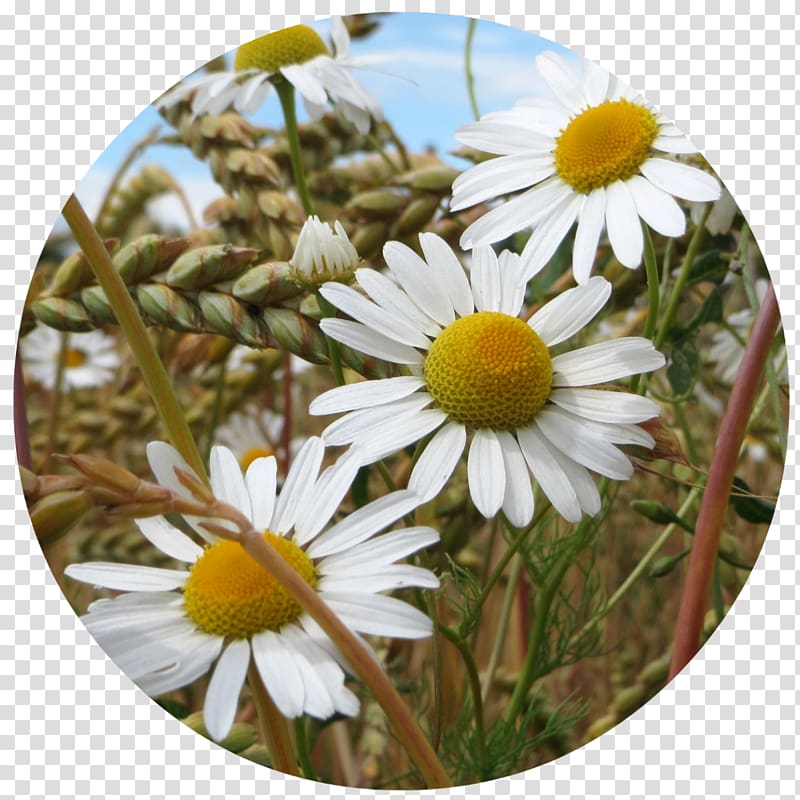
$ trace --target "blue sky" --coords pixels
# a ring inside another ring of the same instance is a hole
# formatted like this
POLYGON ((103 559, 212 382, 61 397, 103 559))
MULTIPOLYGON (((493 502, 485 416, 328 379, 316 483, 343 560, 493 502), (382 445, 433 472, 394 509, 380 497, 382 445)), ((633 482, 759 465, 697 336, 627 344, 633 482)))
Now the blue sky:
MULTIPOLYGON (((411 151, 418 151, 432 144, 443 157, 458 144, 453 136, 458 126, 473 119, 464 74, 464 49, 469 21, 465 17, 411 13, 380 15, 380 28, 369 37, 352 42, 352 56, 381 56, 380 72, 360 69, 355 77, 381 101, 386 116, 411 151)), ((518 98, 538 92, 534 69, 534 56, 544 48, 559 48, 553 43, 526 32, 485 21, 478 21, 473 43, 472 64, 480 113, 511 107, 518 98)), ((134 144, 155 127, 169 128, 152 107, 141 113, 114 141, 97 160, 76 191, 90 215, 95 211, 114 173, 134 144)), ((133 163, 129 176, 147 163, 160 163, 183 185, 199 218, 204 206, 223 192, 212 182, 207 167, 186 148, 170 146, 151 147, 133 163)), ((253 123, 278 127, 282 124, 277 98, 273 92, 252 119, 253 123)), ((186 220, 174 198, 159 199, 156 212, 181 226, 186 220)), ((313 24, 327 42, 330 24, 328 20, 313 24)))

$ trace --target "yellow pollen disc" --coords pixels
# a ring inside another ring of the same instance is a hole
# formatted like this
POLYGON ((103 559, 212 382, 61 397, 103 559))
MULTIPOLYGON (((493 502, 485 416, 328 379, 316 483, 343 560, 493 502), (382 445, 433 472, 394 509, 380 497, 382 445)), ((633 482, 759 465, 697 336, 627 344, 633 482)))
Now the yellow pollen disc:
POLYGON ((319 55, 330 55, 328 48, 318 34, 306 25, 297 25, 265 35, 238 47, 234 66, 236 71, 255 69, 270 73, 276 72, 282 67, 304 63, 319 55))
POLYGON ((578 192, 585 194, 619 180, 627 180, 637 173, 641 165, 649 156, 651 147, 658 134, 659 126, 654 114, 644 106, 623 99, 588 108, 571 120, 558 138, 554 152, 557 174, 578 192))
POLYGON ((86 362, 86 355, 83 351, 71 348, 68 348, 66 352, 64 363, 66 368, 73 368, 83 366, 86 362))
POLYGON ((267 446, 249 448, 249 449, 244 452, 240 459, 240 467, 244 473, 252 463, 254 461, 259 458, 272 456, 275 455, 274 451, 267 446))
MULTIPOLYGON (((243 639, 266 630, 276 630, 299 617, 301 608, 273 577, 248 555, 238 543, 231 541, 222 541, 207 548, 193 566, 184 588, 185 611, 200 629, 210 634, 236 639, 243 639)), ((303 550, 285 538, 266 532, 263 536, 312 588, 316 585, 316 576, 312 562, 303 550)))
POLYGON ((455 420, 471 427, 498 430, 513 430, 530 422, 546 401, 552 384, 552 363, 547 347, 536 333, 521 319, 497 312, 481 312, 462 318, 449 325, 434 341, 424 363, 424 377, 438 407, 455 420))

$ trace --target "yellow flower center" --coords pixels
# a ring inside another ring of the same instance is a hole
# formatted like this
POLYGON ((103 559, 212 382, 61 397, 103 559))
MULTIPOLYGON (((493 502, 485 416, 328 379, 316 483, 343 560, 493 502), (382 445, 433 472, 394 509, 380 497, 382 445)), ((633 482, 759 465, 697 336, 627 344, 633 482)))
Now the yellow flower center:
POLYGON ((322 39, 314 30, 304 25, 297 25, 265 35, 238 47, 234 66, 236 71, 255 69, 270 73, 276 72, 282 67, 304 63, 319 55, 330 55, 329 51, 322 39))
POLYGON ((580 193, 586 194, 619 180, 627 180, 637 173, 641 165, 649 155, 651 147, 658 134, 659 126, 654 114, 644 106, 622 99, 608 102, 588 108, 572 119, 558 137, 554 153, 557 172, 562 179, 580 193))
MULTIPOLYGON (((299 617, 301 608, 274 578, 246 553, 238 543, 231 541, 222 541, 207 548, 193 566, 184 589, 185 611, 200 629, 210 634, 242 640, 265 630, 276 630, 299 617)), ((316 586, 316 577, 313 564, 304 551, 287 539, 266 531, 264 537, 310 586, 316 586)))
POLYGON ((480 312, 459 319, 448 326, 434 341, 424 363, 424 375, 430 392, 440 409, 457 421, 474 428, 489 428, 495 430, 512 430, 529 423, 545 403, 550 391, 552 380, 552 363, 547 347, 536 333, 521 319, 497 312, 480 312))
POLYGON ((64 365, 68 368, 73 368, 83 366, 86 362, 86 355, 83 351, 71 348, 68 348, 65 355, 64 365))
POLYGON ((266 446, 258 446, 247 449, 242 455, 239 460, 242 471, 245 472, 252 463, 254 461, 259 458, 272 456, 275 455, 273 450, 266 446))

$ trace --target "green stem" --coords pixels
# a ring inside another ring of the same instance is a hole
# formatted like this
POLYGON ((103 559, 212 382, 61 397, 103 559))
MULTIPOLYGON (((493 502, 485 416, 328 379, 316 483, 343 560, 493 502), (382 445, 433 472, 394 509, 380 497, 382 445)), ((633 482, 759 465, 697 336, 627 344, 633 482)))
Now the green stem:
POLYGON ((500 617, 488 664, 485 671, 481 694, 482 702, 486 702, 493 683, 496 670, 499 662, 502 649, 505 644, 507 631, 522 567, 522 559, 518 558, 513 562, 508 579, 500 617))
POLYGON ((704 235, 705 225, 712 208, 712 203, 707 203, 701 220, 696 227, 688 246, 677 279, 670 295, 667 307, 654 339, 654 345, 657 350, 661 348, 674 318, 679 304, 682 298, 682 293, 704 235))
POLYGON ((291 739, 290 733, 286 718, 280 713, 266 689, 256 668, 251 664, 248 671, 248 682, 250 686, 256 708, 260 734, 269 751, 273 768, 288 775, 299 776, 299 771, 297 767, 297 759, 291 739))
POLYGON ((209 461, 212 447, 213 447, 215 434, 222 416, 222 410, 227 368, 227 358, 220 363, 215 389, 210 421, 203 455, 205 464, 209 461))
MULTIPOLYGON (((648 226, 643 224, 644 244, 644 261, 647 281, 648 299, 648 310, 643 332, 643 337, 652 340, 656 327, 660 302, 659 273, 652 238, 648 226)), ((630 390, 635 393, 639 392, 640 386, 643 394, 647 383, 642 381, 642 374, 637 374, 631 379, 630 390)))
POLYGON ((566 548, 548 575, 537 596, 534 618, 525 658, 521 671, 504 716, 505 721, 511 725, 516 720, 533 684, 537 677, 537 667, 545 641, 545 635, 551 605, 566 572, 573 563, 577 552, 583 547, 585 540, 592 528, 591 520, 584 519, 577 528, 575 542, 566 548))
POLYGON ((696 524, 694 540, 676 623, 675 641, 670 668, 670 678, 676 676, 697 652, 714 565, 718 554, 721 531, 728 505, 731 487, 737 464, 739 452, 754 403, 759 379, 780 319, 776 297, 770 285, 754 323, 720 427, 705 492, 696 524))
POLYGON ((121 277, 112 264, 110 257, 101 239, 76 197, 72 195, 63 209, 63 215, 71 229, 77 243, 83 252, 110 304, 131 350, 169 438, 190 467, 201 478, 206 479, 205 468, 165 369, 149 337, 143 321, 121 277))
POLYGON ((316 780, 316 774, 311 760, 306 727, 306 722, 305 718, 301 716, 294 720, 295 739, 297 746, 297 756, 302 772, 302 776, 309 780, 316 780))
MULTIPOLYGON (((334 376, 338 386, 344 386, 345 380, 341 360, 340 347, 338 341, 329 336, 325 335, 329 355, 334 376)), ((329 318, 336 317, 336 308, 324 298, 320 292, 316 292, 316 296, 320 309, 324 317, 329 318)))
POLYGON ((284 79, 274 81, 283 112, 295 185, 305 212, 308 217, 314 215, 313 207, 307 185, 302 161, 296 112, 294 86, 284 79))
POLYGON ((475 121, 480 120, 480 114, 475 93, 474 82, 474 76, 472 70, 472 48, 474 36, 476 28, 476 19, 472 18, 469 21, 465 47, 464 63, 465 65, 465 75, 470 104, 475 121))

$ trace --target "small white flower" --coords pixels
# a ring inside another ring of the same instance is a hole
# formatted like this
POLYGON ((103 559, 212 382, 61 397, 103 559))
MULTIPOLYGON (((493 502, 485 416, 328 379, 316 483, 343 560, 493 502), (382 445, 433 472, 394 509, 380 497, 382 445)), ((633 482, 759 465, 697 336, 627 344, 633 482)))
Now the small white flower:
MULTIPOLYGON (((62 379, 64 388, 73 389, 96 387, 111 382, 120 363, 116 340, 100 331, 92 331, 87 333, 69 334, 62 379)), ((20 345, 24 368, 27 375, 45 388, 52 389, 55 385, 62 344, 62 333, 45 326, 39 326, 20 341, 20 345)))
POLYGON ((350 275, 360 262, 357 250, 350 241, 345 230, 339 221, 335 221, 333 230, 327 222, 323 222, 316 216, 312 216, 303 224, 294 253, 289 262, 297 280, 306 283, 319 283, 350 275))
POLYGON ((659 415, 658 405, 641 396, 587 387, 662 367, 664 358, 648 340, 634 336, 603 342, 553 356, 549 349, 577 333, 593 319, 609 298, 612 285, 600 276, 565 292, 537 311, 527 323, 518 317, 526 292, 519 257, 504 250, 498 258, 490 247, 474 249, 469 281, 452 249, 436 235, 424 232, 419 238, 425 260, 403 244, 389 241, 383 251, 390 275, 359 268, 355 279, 370 299, 348 286, 331 282, 320 289, 324 297, 354 320, 326 318, 320 324, 327 335, 363 353, 410 368, 410 375, 340 386, 317 397, 309 407, 312 414, 346 413, 321 434, 330 446, 354 444, 365 464, 378 460, 432 434, 415 465, 408 484, 427 502, 439 492, 453 472, 473 431, 467 464, 469 490, 477 509, 489 518, 502 509, 513 524, 523 526, 532 518, 534 501, 529 472, 556 509, 570 522, 600 511, 600 497, 588 470, 619 480, 631 477, 633 465, 616 444, 654 445, 651 437, 636 424, 659 415))
POLYGON ((294 26, 265 35, 238 47, 234 71, 217 72, 180 84, 157 102, 158 107, 166 108, 193 93, 192 109, 195 114, 219 114, 231 106, 243 113, 254 113, 264 101, 272 85, 271 80, 281 76, 291 83, 303 98, 305 107, 310 117, 315 120, 323 116, 330 100, 335 111, 354 124, 361 133, 368 133, 372 119, 382 122, 383 114, 379 102, 353 78, 350 71, 362 63, 349 55, 350 38, 341 17, 333 17, 331 31, 335 53, 333 57, 316 31, 305 25, 294 26))
MULTIPOLYGON (((279 451, 284 422, 283 416, 268 409, 249 407, 240 412, 233 412, 216 431, 215 442, 229 448, 234 454, 243 472, 258 458, 273 456, 279 451)), ((291 462, 308 437, 296 437, 290 440, 289 449, 291 462)))
POLYGON ((717 200, 721 189, 716 178, 703 171, 660 155, 696 152, 682 133, 624 84, 593 63, 583 59, 575 66, 550 50, 537 56, 537 71, 555 95, 555 99, 532 98, 520 100, 511 110, 493 112, 459 128, 455 138, 464 144, 499 156, 468 169, 454 181, 451 208, 454 212, 521 189, 525 191, 482 216, 465 230, 460 243, 464 249, 497 242, 531 226, 533 231, 523 251, 524 276, 529 279, 544 267, 577 219, 578 224, 573 251, 573 274, 580 285, 589 280, 601 231, 605 228, 615 255, 624 266, 635 269, 642 261, 643 237, 640 219, 664 236, 677 237, 685 233, 685 214, 672 196, 692 201, 717 200))
MULTIPOLYGON (((305 714, 324 719, 338 713, 352 716, 358 713, 359 701, 346 686, 341 654, 314 620, 236 542, 217 539, 188 519, 208 542, 204 549, 160 516, 136 521, 143 535, 166 555, 191 566, 186 570, 100 562, 70 565, 65 571, 68 577, 125 594, 93 602, 82 621, 113 661, 153 697, 180 688, 211 672, 204 708, 205 725, 215 740, 225 738, 235 718, 239 696, 251 658, 277 708, 289 719, 305 714)), ((211 451, 210 485, 216 497, 238 508, 352 631, 362 634, 413 639, 431 635, 431 620, 415 608, 381 592, 406 587, 436 588, 439 582, 429 570, 394 562, 438 541, 438 532, 424 526, 378 534, 414 509, 420 500, 410 491, 395 492, 358 509, 330 527, 326 527, 351 484, 359 464, 349 453, 318 475, 325 447, 320 437, 312 437, 301 448, 278 495, 275 458, 256 459, 243 475, 231 450, 218 446, 211 451)), ((190 470, 180 455, 165 442, 149 444, 147 460, 160 483, 183 495, 188 493, 177 480, 174 469, 190 470)))

